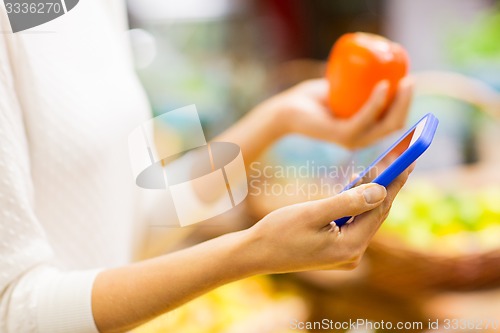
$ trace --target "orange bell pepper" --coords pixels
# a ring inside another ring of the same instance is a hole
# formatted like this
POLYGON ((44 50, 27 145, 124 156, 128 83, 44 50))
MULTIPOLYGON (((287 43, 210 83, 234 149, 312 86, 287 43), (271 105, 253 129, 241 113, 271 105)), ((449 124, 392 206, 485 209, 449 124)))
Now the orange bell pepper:
POLYGON ((384 108, 385 110, 396 94, 399 81, 408 74, 409 60, 407 53, 403 47, 383 37, 373 34, 356 32, 345 34, 339 38, 332 48, 328 61, 326 75, 330 85, 329 90, 329 105, 334 115, 340 118, 348 118, 360 110, 369 97, 377 83, 383 80, 388 80, 389 88, 384 108))

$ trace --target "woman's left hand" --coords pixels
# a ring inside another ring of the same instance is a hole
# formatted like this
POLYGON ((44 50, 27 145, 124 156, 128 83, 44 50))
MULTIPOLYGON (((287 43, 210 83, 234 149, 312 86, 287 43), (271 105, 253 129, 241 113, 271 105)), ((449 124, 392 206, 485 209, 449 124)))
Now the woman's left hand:
POLYGON ((337 143, 349 149, 361 148, 369 145, 389 134, 404 127, 409 110, 413 92, 413 83, 411 77, 406 77, 400 81, 395 98, 389 106, 386 113, 381 118, 380 115, 384 108, 388 85, 387 81, 381 81, 374 89, 370 97, 360 110, 349 119, 336 118, 327 105, 328 83, 326 79, 316 79, 303 82, 281 93, 266 101, 257 108, 265 108, 268 113, 275 113, 277 122, 282 135, 295 133, 318 139, 337 143))

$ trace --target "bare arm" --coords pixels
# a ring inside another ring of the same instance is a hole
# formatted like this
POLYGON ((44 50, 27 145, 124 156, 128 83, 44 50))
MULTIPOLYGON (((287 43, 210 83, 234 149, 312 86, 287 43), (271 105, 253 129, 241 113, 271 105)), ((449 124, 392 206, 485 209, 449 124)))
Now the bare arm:
POLYGON ((171 310, 188 301, 216 287, 257 273, 256 258, 251 257, 248 252, 251 242, 248 230, 239 233, 228 234, 184 250, 130 265, 104 271, 96 279, 93 291, 93 311, 96 324, 101 332, 121 332, 134 327, 167 311, 171 310))

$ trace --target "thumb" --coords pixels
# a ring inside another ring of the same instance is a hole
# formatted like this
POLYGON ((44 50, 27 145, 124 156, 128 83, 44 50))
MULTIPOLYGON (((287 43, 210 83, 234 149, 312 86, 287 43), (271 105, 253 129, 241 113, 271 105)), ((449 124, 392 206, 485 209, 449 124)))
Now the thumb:
POLYGON ((384 105, 386 101, 389 88, 389 82, 386 80, 380 82, 376 85, 368 99, 358 112, 352 117, 352 122, 357 125, 355 127, 360 130, 364 130, 372 125, 377 119, 380 115, 384 108, 384 105))
POLYGON ((322 227, 337 219, 347 216, 356 216, 373 209, 380 205, 384 200, 387 194, 385 187, 374 183, 369 183, 351 189, 329 198, 309 202, 308 204, 311 215, 315 217, 315 222, 318 226, 322 227))

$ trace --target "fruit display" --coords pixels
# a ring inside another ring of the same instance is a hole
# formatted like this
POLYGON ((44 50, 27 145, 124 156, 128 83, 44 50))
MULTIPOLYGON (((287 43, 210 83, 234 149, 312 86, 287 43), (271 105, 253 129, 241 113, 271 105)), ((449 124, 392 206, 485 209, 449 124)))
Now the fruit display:
POLYGON ((165 332, 188 333, 229 333, 233 332, 244 333, 262 332, 269 333, 282 333, 289 332, 289 318, 305 319, 307 312, 305 302, 291 289, 284 289, 276 290, 270 277, 264 276, 257 276, 229 284, 214 290, 196 299, 177 309, 163 315, 134 330, 133 333, 161 333, 165 332))
POLYGON ((409 64, 409 58, 403 47, 381 36, 373 34, 356 32, 345 34, 339 38, 332 48, 327 64, 326 76, 330 84, 329 95, 329 106, 336 117, 343 118, 348 118, 360 110, 369 97, 376 84, 383 80, 388 80, 389 88, 386 102, 387 106, 394 98, 400 80, 407 75, 409 64))
POLYGON ((457 256, 484 252, 500 249, 500 188, 493 186, 479 189, 469 190, 462 189, 455 191, 441 189, 428 183, 414 182, 404 188, 395 200, 390 214, 379 233, 379 237, 390 237, 395 241, 402 241, 404 245, 419 251, 450 256, 457 256))

